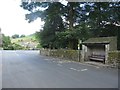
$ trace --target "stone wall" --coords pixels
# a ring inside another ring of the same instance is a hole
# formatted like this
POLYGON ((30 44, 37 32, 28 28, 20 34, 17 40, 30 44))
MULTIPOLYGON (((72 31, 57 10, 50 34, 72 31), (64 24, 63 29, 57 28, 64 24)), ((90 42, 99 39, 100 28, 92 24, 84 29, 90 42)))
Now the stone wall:
POLYGON ((79 54, 78 50, 66 50, 62 49, 56 50, 42 49, 40 51, 41 56, 42 55, 49 56, 56 57, 67 60, 78 61, 79 59, 80 58, 81 58, 81 53, 79 54), (80 54, 80 57, 79 56, 80 54))
POLYGON ((110 64, 115 67, 119 67, 120 69, 120 51, 112 51, 108 52, 108 64, 110 64))
MULTIPOLYGON (((40 54, 46 56, 50 56, 60 58, 64 60, 70 60, 75 61, 79 61, 79 57, 80 58, 80 62, 84 62, 86 60, 82 60, 82 54, 83 56, 82 51, 78 52, 78 50, 63 50, 65 49, 56 50, 42 49, 40 51, 40 54)), ((119 69, 120 68, 119 64, 120 66, 119 62, 120 64, 120 51, 110 51, 108 52, 107 63, 106 64, 113 67, 118 67, 119 65, 119 69)))

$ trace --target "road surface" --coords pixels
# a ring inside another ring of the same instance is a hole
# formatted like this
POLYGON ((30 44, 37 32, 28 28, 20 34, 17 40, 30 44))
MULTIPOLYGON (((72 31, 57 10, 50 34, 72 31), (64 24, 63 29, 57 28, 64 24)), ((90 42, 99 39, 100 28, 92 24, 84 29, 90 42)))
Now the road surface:
POLYGON ((54 58, 47 57, 39 55, 39 52, 37 51, 23 51, 17 50, 19 51, 2 51, 2 88, 118 88, 118 74, 117 69, 110 68, 106 68, 94 66, 73 62, 60 61, 54 58))

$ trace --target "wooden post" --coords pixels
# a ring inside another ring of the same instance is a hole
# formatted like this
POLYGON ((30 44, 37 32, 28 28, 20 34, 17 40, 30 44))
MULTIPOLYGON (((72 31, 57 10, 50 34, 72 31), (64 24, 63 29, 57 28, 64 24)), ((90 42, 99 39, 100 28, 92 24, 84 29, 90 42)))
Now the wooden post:
POLYGON ((105 64, 108 64, 108 56, 109 48, 109 44, 108 44, 106 45, 105 46, 105 64))
POLYGON ((81 61, 80 58, 81 60, 80 55, 80 45, 82 41, 79 39, 78 42, 78 59, 79 63, 81 61))

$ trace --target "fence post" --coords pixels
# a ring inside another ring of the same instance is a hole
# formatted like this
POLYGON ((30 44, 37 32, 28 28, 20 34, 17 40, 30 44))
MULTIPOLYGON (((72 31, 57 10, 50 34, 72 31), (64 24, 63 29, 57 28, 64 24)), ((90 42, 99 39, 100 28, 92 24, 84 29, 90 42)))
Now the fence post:
POLYGON ((78 43, 78 60, 80 63, 80 48, 81 40, 79 38, 78 43))

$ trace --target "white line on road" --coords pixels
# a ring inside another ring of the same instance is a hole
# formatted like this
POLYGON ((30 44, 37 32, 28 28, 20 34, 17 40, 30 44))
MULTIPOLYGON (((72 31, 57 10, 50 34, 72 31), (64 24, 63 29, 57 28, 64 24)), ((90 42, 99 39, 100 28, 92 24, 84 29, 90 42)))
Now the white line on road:
POLYGON ((99 68, 101 67, 97 67, 95 68, 99 68))
POLYGON ((63 66, 61 64, 57 64, 59 66, 63 66))
POLYGON ((89 69, 81 69, 81 71, 87 71, 89 69))
POLYGON ((84 65, 91 66, 96 68, 100 68, 100 67, 93 65, 85 63, 81 63, 79 62, 80 65, 84 65))
POLYGON ((78 72, 81 71, 87 71, 89 69, 83 69, 79 70, 74 68, 70 68, 71 70, 78 71, 78 72))
POLYGON ((69 68, 72 70, 78 71, 76 70, 78 69, 73 68, 69 68))
POLYGON ((61 61, 59 61, 57 62, 62 64, 64 62, 61 61))
POLYGON ((47 61, 51 59, 43 59, 47 61))

